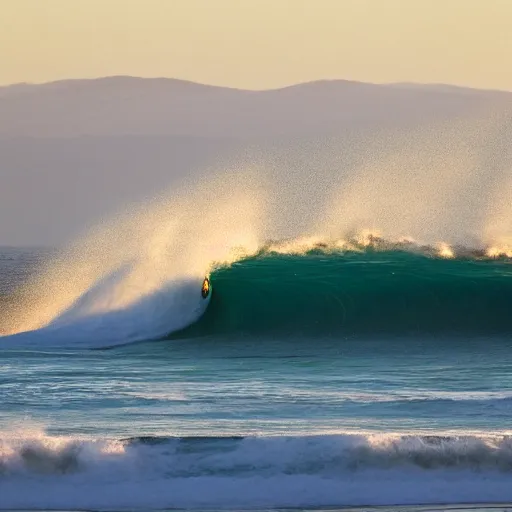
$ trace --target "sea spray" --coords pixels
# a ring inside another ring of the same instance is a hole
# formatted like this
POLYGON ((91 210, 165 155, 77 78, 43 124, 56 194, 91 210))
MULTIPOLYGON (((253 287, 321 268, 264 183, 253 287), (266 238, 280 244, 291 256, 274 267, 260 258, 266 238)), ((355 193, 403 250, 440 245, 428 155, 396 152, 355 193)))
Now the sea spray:
MULTIPOLYGON (((8 326, 1 329, 12 334, 44 328, 60 329, 77 326, 86 345, 88 335, 100 346, 162 337, 192 323, 202 315, 206 305, 195 293, 205 276, 215 268, 255 254, 272 244, 276 251, 285 254, 319 246, 344 248, 358 246, 373 247, 378 240, 393 244, 410 241, 407 250, 431 253, 449 259, 468 254, 483 254, 492 258, 511 255, 510 206, 512 155, 505 141, 512 137, 511 113, 487 111, 456 119, 422 125, 410 130, 355 131, 315 142, 289 142, 274 148, 264 144, 253 150, 247 150, 236 165, 228 165, 209 178, 163 193, 160 199, 134 207, 98 226, 65 250, 20 291, 24 299, 9 309, 8 326)), ((63 337, 75 338, 66 331, 63 337)))
POLYGON ((11 319, 11 333, 31 331, 45 327, 60 327, 78 322, 83 336, 97 334, 100 327, 102 337, 107 334, 110 339, 129 340, 151 338, 165 334, 195 320, 204 309, 201 294, 201 284, 214 262, 230 262, 257 248, 259 226, 265 217, 262 190, 252 174, 247 172, 231 178, 229 187, 213 179, 181 194, 143 205, 97 227, 49 263, 34 280, 30 281, 20 293, 25 299, 20 301, 11 319), (245 252, 240 255, 240 246, 245 252))

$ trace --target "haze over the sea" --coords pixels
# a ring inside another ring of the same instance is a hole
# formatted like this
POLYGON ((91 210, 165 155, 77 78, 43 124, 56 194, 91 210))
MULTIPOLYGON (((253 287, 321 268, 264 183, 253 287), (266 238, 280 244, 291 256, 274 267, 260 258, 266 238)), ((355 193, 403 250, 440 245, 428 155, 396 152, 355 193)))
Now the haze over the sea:
MULTIPOLYGON (((509 134, 507 113, 512 109, 512 93, 437 86, 377 85, 347 81, 321 81, 260 92, 208 86, 179 80, 111 77, 101 79, 61 81, 38 85, 20 85, 0 88, 0 179, 0 245, 59 245, 80 235, 87 228, 136 202, 174 193, 183 183, 214 172, 246 171, 255 166, 272 181, 272 188, 294 218, 307 222, 313 212, 320 216, 329 200, 347 179, 380 180, 383 187, 408 189, 412 212, 426 201, 424 194, 419 202, 413 199, 419 188, 414 172, 419 172, 435 191, 428 209, 452 203, 450 176, 459 176, 455 196, 464 197, 471 214, 464 216, 465 222, 479 217, 484 204, 495 201, 496 184, 507 175, 507 148, 498 142, 509 134), (496 167, 491 184, 487 178, 489 146, 497 150, 492 166, 496 167), (304 185, 314 179, 314 184, 304 189, 304 185)), ((373 212, 381 220, 397 210, 383 205, 373 212)), ((374 194, 376 189, 370 186, 357 201, 374 194)), ((362 206, 348 205, 352 213, 362 206)))

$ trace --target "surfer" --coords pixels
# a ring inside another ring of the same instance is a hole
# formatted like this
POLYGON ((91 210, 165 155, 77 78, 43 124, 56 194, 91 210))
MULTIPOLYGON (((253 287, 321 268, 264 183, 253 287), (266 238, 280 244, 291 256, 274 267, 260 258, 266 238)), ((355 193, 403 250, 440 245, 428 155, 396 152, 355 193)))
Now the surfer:
POLYGON ((208 296, 210 292, 210 282, 208 278, 206 276, 203 281, 202 287, 201 290, 201 294, 204 300, 205 299, 208 297, 208 296))

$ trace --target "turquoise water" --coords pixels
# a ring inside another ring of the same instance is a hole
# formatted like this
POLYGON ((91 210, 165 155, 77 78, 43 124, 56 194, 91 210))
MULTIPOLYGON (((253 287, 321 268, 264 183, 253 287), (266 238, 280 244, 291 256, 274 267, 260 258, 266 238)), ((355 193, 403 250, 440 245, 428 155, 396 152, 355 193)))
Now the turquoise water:
MULTIPOLYGON (((510 437, 512 405, 512 341, 509 328, 512 287, 510 261, 474 254, 448 260, 419 251, 365 249, 361 252, 334 252, 319 248, 300 255, 263 253, 211 271, 212 294, 205 314, 188 327, 151 341, 99 343, 85 323, 71 323, 0 339, 0 508, 108 508, 306 507, 475 502, 507 502, 512 500, 512 441, 510 437)), ((10 304, 17 302, 16 284, 33 270, 39 252, 2 251, 2 313, 7 319, 10 304)))

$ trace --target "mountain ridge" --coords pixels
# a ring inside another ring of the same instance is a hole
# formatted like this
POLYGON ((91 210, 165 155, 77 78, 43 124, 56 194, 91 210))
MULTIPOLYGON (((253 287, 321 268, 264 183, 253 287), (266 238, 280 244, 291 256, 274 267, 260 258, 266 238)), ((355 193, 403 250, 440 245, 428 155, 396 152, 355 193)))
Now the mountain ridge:
POLYGON ((38 85, 22 84, 0 88, 0 137, 26 136, 39 137, 102 136, 112 135, 225 137, 242 139, 263 137, 324 135, 345 130, 382 126, 387 128, 391 124, 410 125, 430 119, 437 120, 449 117, 465 115, 480 108, 493 108, 497 105, 512 106, 512 93, 442 86, 408 86, 393 84, 375 84, 345 80, 325 80, 296 84, 282 88, 256 91, 207 85, 176 79, 159 78, 153 79, 115 76, 97 79, 65 80, 38 85))
POLYGON ((261 89, 254 89, 213 84, 185 79, 170 77, 141 77, 134 75, 108 75, 103 77, 61 79, 42 82, 20 82, 4 85, 0 85, 0 91, 19 88, 27 89, 43 88, 64 85, 70 85, 83 83, 102 82, 114 82, 124 80, 128 81, 147 82, 157 82, 169 84, 179 84, 186 86, 235 91, 262 93, 289 89, 297 87, 326 83, 351 84, 384 87, 402 87, 451 90, 461 90, 477 92, 487 92, 508 95, 512 95, 512 91, 490 88, 483 88, 438 82, 432 83, 410 82, 391 82, 379 83, 337 78, 333 79, 320 79, 304 81, 276 87, 272 87, 261 89))

